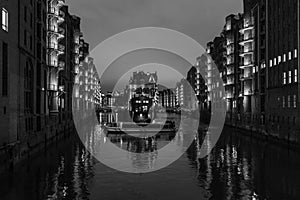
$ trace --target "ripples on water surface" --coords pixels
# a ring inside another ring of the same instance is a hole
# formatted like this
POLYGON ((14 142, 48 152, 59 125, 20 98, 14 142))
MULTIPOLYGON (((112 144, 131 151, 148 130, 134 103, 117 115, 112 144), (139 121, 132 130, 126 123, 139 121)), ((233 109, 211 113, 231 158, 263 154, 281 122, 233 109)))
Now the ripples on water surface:
MULTIPOLYGON (((200 145, 197 139, 182 157, 170 166, 154 173, 136 175, 118 172, 107 167, 95 160, 85 149, 77 137, 72 137, 51 146, 47 151, 17 167, 14 172, 7 172, 0 176, 0 192, 1 200, 9 199, 14 200, 24 199, 28 200, 51 199, 96 199, 113 200, 124 199, 137 200, 160 199, 164 200, 185 199, 300 199, 300 193, 299 189, 300 183, 300 156, 298 152, 289 151, 284 148, 244 136, 232 129, 227 129, 223 131, 221 139, 208 157, 198 160, 198 154, 200 145)), ((156 147, 144 141, 134 144, 141 151, 153 151, 156 147)), ((156 141, 156 145, 165 144, 171 138, 167 137, 156 141)), ((122 145, 130 145, 130 140, 125 139, 122 145)), ((116 138, 115 145, 120 145, 121 139, 116 138)))

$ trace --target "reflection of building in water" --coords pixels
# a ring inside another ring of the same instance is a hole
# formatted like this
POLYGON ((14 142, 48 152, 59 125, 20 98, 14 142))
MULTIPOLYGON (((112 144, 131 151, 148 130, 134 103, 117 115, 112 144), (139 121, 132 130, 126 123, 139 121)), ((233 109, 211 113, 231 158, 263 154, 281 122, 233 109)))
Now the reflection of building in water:
MULTIPOLYGON (((175 134, 173 133, 160 133, 153 137, 144 138, 132 137, 134 136, 115 134, 111 134, 107 135, 111 142, 123 149, 134 153, 142 153, 153 152, 158 150, 163 147, 175 138, 175 134)), ((183 141, 179 141, 179 143, 182 142, 183 141)))
POLYGON ((145 139, 126 136, 114 135, 116 136, 110 135, 109 137, 111 142, 117 145, 121 148, 123 149, 138 154, 132 154, 131 161, 132 159, 132 166, 139 169, 144 168, 151 169, 153 168, 158 155, 158 151, 157 153, 159 143, 161 142, 170 141, 169 137, 153 138, 149 138, 145 139))

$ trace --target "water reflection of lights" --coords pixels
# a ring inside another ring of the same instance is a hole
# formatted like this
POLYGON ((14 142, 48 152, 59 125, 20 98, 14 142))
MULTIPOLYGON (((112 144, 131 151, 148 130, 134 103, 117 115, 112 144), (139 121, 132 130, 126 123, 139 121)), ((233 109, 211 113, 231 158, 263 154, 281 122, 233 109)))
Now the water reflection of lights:
MULTIPOLYGON (((97 125, 94 134, 94 138, 95 154, 101 154, 100 149, 101 144, 104 145, 110 143, 114 144, 118 148, 125 150, 127 152, 126 155, 128 160, 131 160, 131 166, 136 169, 154 169, 158 156, 158 149, 163 148, 166 144, 173 143, 178 145, 183 146, 183 143, 185 135, 181 132, 173 136, 167 133, 158 134, 154 137, 145 139, 141 138, 137 138, 127 135, 121 135, 115 134, 106 135, 106 131, 102 127, 97 125), (130 156, 128 152, 137 153, 130 156), (142 155, 139 153, 146 153, 142 155)), ((120 162, 120 166, 125 163, 120 162)))
POLYGON ((240 163, 237 168, 237 172, 239 176, 240 175, 242 174, 241 165, 240 163))
POLYGON ((67 191, 68 187, 66 186, 64 186, 63 189, 62 193, 63 197, 66 197, 67 195, 67 191))
POLYGON ((243 175, 245 180, 249 180, 250 179, 249 174, 248 160, 245 158, 243 160, 243 175))
MULTIPOLYGON (((12 180, 3 179, 3 194, 7 190, 6 194, 16 197, 10 199, 20 199, 25 198, 21 195, 28 194, 27 198, 32 200, 43 199, 96 199, 93 193, 97 190, 101 195, 102 199, 120 199, 119 195, 113 192, 117 189, 121 191, 125 199, 132 196, 133 192, 138 195, 142 192, 147 190, 152 195, 153 189, 149 185, 162 184, 156 187, 163 191, 173 187, 177 187, 178 181, 187 180, 187 184, 185 183, 179 186, 181 190, 175 192, 181 192, 188 196, 194 194, 193 190, 199 191, 206 190, 208 199, 299 199, 299 179, 297 179, 299 162, 299 153, 291 151, 287 152, 283 148, 263 146, 260 141, 256 143, 254 138, 250 144, 248 138, 242 139, 239 134, 235 136, 229 134, 224 136, 220 141, 209 157, 201 158, 197 157, 198 149, 201 144, 201 136, 194 144, 183 158, 169 168, 157 173, 158 177, 148 176, 131 176, 134 178, 127 178, 131 175, 120 176, 112 170, 98 164, 88 152, 82 150, 82 146, 69 140, 57 145, 58 149, 49 148, 47 156, 41 155, 41 159, 28 163, 28 169, 22 165, 21 175, 16 174, 17 170, 11 174, 16 179, 12 180), (234 157, 237 150, 237 162, 227 166, 226 147, 228 144, 230 151, 229 157, 234 157), (231 187, 228 186, 228 177, 231 181, 231 187), (139 182, 140 178, 147 181, 139 182), (156 178, 161 177, 162 181, 156 178), (292 159, 287 162, 287 159, 292 159)), ((97 136, 101 131, 85 138, 97 147, 97 136)), ((150 168, 155 164, 153 159, 147 156, 145 168, 150 168)), ((126 148, 127 141, 122 139, 124 148, 126 148)), ((132 158, 136 163, 139 158, 132 158)), ((154 195, 152 199, 160 195, 154 195)), ((137 196, 138 200, 143 197, 137 196)))
POLYGON ((253 200, 258 200, 259 199, 258 195, 254 192, 251 198, 253 200))
POLYGON ((225 159, 224 156, 224 149, 221 149, 220 151, 221 163, 223 164, 225 159))
POLYGON ((121 148, 123 148, 123 138, 121 138, 120 141, 121 148))
POLYGON ((237 159, 237 151, 236 147, 233 146, 232 149, 232 157, 234 160, 235 163, 237 159))

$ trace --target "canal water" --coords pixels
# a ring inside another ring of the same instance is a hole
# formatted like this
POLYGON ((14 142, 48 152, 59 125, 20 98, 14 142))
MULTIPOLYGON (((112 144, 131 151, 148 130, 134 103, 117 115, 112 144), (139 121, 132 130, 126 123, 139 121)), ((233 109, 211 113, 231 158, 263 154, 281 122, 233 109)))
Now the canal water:
MULTIPOLYGON (((215 199, 300 199, 300 153, 268 142, 246 136, 234 129, 225 128, 216 146, 208 156, 200 159, 198 155, 200 140, 196 138, 193 143, 183 156, 172 164, 161 170, 146 174, 130 174, 117 171, 107 167, 95 159, 86 149, 75 133, 71 136, 54 144, 39 155, 17 166, 13 172, 6 172, 0 176, 0 200, 7 200, 73 199, 112 200, 126 199, 133 200, 148 200, 215 199)), ((129 151, 142 152, 153 151, 174 138, 173 136, 167 137, 161 137, 153 142, 145 141, 137 141, 131 138, 113 137, 109 138, 117 145, 124 145, 129 151)), ((98 125, 95 130, 102 128, 98 125)))

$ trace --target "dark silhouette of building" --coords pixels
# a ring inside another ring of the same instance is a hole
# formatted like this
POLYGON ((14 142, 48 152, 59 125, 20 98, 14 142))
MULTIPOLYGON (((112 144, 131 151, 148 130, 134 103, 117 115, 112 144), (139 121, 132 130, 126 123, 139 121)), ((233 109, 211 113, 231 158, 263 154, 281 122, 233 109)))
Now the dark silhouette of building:
POLYGON ((298 0, 291 0, 287 1, 267 1, 265 6, 266 18, 266 40, 267 76, 266 86, 267 90, 266 101, 266 112, 268 127, 271 133, 280 138, 300 142, 300 137, 299 133, 300 129, 300 120, 299 97, 300 93, 299 78, 299 66, 300 68, 299 53, 300 43, 299 39, 300 35, 299 30, 300 26, 299 11, 300 9, 298 0))

